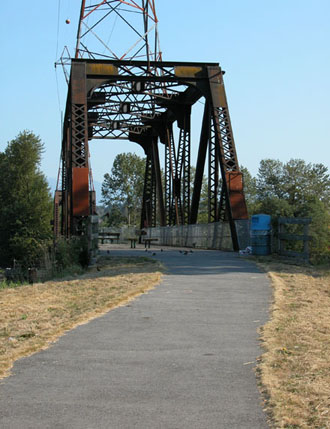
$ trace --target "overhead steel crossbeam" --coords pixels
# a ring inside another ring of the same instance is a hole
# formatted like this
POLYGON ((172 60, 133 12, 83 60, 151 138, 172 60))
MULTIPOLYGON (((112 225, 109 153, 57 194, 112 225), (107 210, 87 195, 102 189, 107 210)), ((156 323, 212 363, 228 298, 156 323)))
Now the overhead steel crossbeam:
POLYGON ((218 221, 223 211, 230 224, 234 248, 238 247, 235 220, 248 218, 243 192, 242 177, 239 169, 223 82, 223 73, 218 64, 166 62, 73 59, 72 63, 67 106, 64 123, 62 150, 62 234, 69 235, 78 233, 80 220, 93 212, 88 186, 88 139, 126 139, 141 145, 146 155, 146 168, 141 223, 141 227, 161 225, 197 223, 202 181, 206 163, 208 164, 209 218, 213 222, 218 221), (192 202, 190 193, 191 185, 190 169, 191 163, 191 107, 202 98, 206 103, 201 127, 201 135, 192 196, 192 202), (159 144, 165 144, 165 179, 162 179, 158 148, 159 144), (174 139, 173 126, 175 122, 179 130, 178 142, 174 139))

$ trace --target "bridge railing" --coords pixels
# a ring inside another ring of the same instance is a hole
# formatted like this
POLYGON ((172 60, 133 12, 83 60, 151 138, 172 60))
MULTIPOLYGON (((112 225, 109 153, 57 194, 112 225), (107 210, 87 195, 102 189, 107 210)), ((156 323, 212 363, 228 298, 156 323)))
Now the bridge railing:
MULTIPOLYGON (((229 222, 215 222, 208 224, 198 224, 181 226, 159 227, 147 228, 147 238, 158 238, 158 244, 163 246, 186 247, 191 247, 207 249, 232 250, 233 248, 229 222)), ((238 236, 240 249, 245 249, 250 243, 250 229, 249 220, 235 221, 238 236)))
MULTIPOLYGON (((157 238, 157 245, 179 247, 194 247, 204 249, 233 250, 230 227, 228 222, 215 222, 208 224, 197 224, 181 226, 175 226, 155 227, 146 229, 146 238, 157 238)), ((135 227, 123 227, 119 228, 111 227, 103 227, 99 228, 99 233, 119 233, 118 242, 123 244, 128 242, 129 237, 140 236, 140 230, 135 227)), ((244 249, 250 245, 250 220, 240 220, 235 222, 239 243, 240 249, 244 249)), ((105 240, 107 243, 109 240, 105 240)))

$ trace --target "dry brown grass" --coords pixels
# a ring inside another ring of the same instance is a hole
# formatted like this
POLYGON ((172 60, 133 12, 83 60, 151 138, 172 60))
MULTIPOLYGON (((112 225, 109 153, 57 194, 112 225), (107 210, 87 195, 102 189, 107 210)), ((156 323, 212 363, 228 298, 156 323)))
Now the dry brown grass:
POLYGON ((330 270, 296 266, 273 262, 260 264, 268 272, 272 281, 274 297, 271 320, 264 326, 261 332, 261 336, 266 352, 261 358, 259 368, 261 384, 267 399, 267 407, 276 428, 313 428, 321 429, 330 428, 330 270))
POLYGON ((8 375, 14 361, 24 356, 30 355, 49 346, 68 330, 73 328, 107 312, 111 309, 118 306, 155 287, 160 282, 162 266, 154 261, 148 261, 144 258, 104 258, 98 262, 98 269, 76 278, 22 286, 12 289, 0 289, 0 378, 8 375))

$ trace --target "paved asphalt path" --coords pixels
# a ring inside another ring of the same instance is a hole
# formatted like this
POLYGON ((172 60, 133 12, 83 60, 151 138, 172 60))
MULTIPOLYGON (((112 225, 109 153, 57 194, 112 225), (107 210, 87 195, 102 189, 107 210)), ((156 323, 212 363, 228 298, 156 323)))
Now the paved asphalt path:
MULTIPOLYGON (((167 248, 163 253, 158 249, 152 257, 163 261, 169 270, 162 283, 155 289, 137 299, 69 332, 49 349, 17 362, 13 369, 13 375, 0 383, 0 428, 5 429, 45 428, 67 429, 130 428, 147 429, 237 429, 255 429, 268 428, 257 386, 254 371, 256 358, 262 353, 258 341, 257 328, 267 320, 270 297, 270 289, 267 277, 250 262, 233 253, 195 250, 187 255, 167 248)), ((130 250, 111 250, 111 254, 123 255, 147 255, 142 249, 130 250)))

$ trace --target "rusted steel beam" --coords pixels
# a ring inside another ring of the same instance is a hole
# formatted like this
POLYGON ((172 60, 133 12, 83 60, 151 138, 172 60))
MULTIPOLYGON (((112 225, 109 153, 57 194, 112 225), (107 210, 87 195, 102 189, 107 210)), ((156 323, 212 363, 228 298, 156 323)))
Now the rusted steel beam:
MULTIPOLYGON (((220 203, 220 207, 212 207, 214 211, 214 218, 218 220, 221 215, 229 221, 234 251, 239 249, 237 233, 235 223, 235 216, 239 212, 235 209, 236 199, 238 196, 240 207, 240 218, 247 218, 247 211, 244 196, 244 194, 230 188, 229 178, 232 172, 240 172, 228 109, 227 101, 224 87, 223 76, 220 67, 208 67, 212 123, 212 128, 214 135, 215 155, 219 161, 222 179, 222 187, 220 203)), ((216 187, 216 176, 217 172, 216 167, 214 170, 215 177, 214 182, 214 187, 216 187)), ((215 198, 215 191, 213 191, 213 198, 215 198)))
POLYGON ((156 220, 155 187, 155 177, 153 161, 153 154, 152 145, 150 144, 147 151, 146 156, 146 163, 144 183, 144 187, 142 200, 141 221, 141 229, 154 226, 156 225, 156 220))
POLYGON ((53 222, 54 236, 56 240, 61 234, 61 221, 60 223, 61 215, 62 195, 62 191, 58 190, 56 192, 55 190, 54 201, 54 220, 53 222))
POLYGON ((192 198, 190 218, 189 224, 193 224, 197 223, 198 211, 200 200, 203 178, 204 171, 206 158, 207 148, 209 143, 210 137, 210 124, 211 120, 210 113, 209 104, 207 101, 205 104, 204 111, 203 120, 200 138, 199 148, 197 161, 193 192, 192 198))
MULTIPOLYGON (((152 140, 152 166, 154 171, 156 191, 156 198, 158 202, 159 220, 160 226, 166 226, 166 216, 164 204, 164 199, 162 183, 160 163, 159 157, 158 144, 158 140, 156 136, 152 140)), ((154 204, 157 202, 155 200, 154 204)))
POLYGON ((219 221, 219 208, 218 204, 219 186, 219 143, 216 137, 216 131, 213 124, 211 127, 208 156, 208 222, 210 223, 219 221))
POLYGON ((167 192, 166 195, 167 221, 167 224, 170 225, 180 224, 179 209, 181 206, 181 198, 179 190, 176 186, 177 181, 176 176, 177 162, 177 158, 174 140, 172 124, 167 126, 166 132, 165 151, 166 177, 165 176, 167 192))

